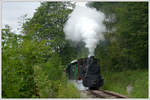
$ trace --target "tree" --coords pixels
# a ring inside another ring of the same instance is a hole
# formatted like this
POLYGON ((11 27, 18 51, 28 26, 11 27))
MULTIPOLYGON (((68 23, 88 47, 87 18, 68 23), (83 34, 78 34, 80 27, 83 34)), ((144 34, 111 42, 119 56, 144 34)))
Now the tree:
MULTIPOLYGON (((136 68, 148 68, 148 21, 148 4, 147 2, 133 3, 114 3, 116 2, 110 3, 101 3, 96 2, 89 4, 94 7, 95 7, 105 13, 106 17, 105 24, 107 28, 107 31, 105 35, 105 39, 104 43, 107 45, 103 45, 102 43, 103 48, 99 48, 99 47, 101 44, 98 46, 97 52, 99 49, 104 49, 100 51, 102 51, 99 56, 101 60, 105 62, 105 59, 106 59, 107 62, 109 59, 110 64, 115 70, 127 68, 135 69, 136 68), (109 58, 103 58, 101 57, 103 53, 104 51, 106 56, 107 55, 109 58), (118 51, 118 53, 115 57, 114 55, 115 51, 117 53, 118 51)), ((105 63, 104 67, 109 65, 105 63)))
POLYGON ((23 36, 12 33, 9 27, 7 26, 6 28, 2 30, 2 37, 3 41, 2 42, 2 75, 2 96, 5 97, 11 97, 9 98, 16 97, 31 97, 36 94, 35 88, 34 75, 34 70, 33 66, 35 65, 39 65, 41 63, 45 62, 47 58, 45 58, 45 55, 51 55, 51 53, 50 46, 48 46, 44 45, 46 44, 44 40, 38 43, 32 40, 30 40, 29 41, 28 36, 23 36))
MULTIPOLYGON (((62 59, 66 56, 66 55, 71 56, 72 54, 64 52, 65 50, 68 51, 70 51, 66 49, 70 49, 72 48, 69 43, 69 42, 65 40, 65 35, 63 29, 65 23, 68 18, 68 15, 71 13, 72 9, 75 6, 71 3, 67 2, 43 2, 45 3, 41 3, 41 5, 36 11, 33 17, 29 20, 23 25, 24 33, 25 34, 30 34, 32 39, 37 41, 46 40, 47 44, 47 45, 51 46, 53 52, 55 52, 59 54, 62 59)), ((62 64, 67 64, 65 63, 64 63, 62 64)))

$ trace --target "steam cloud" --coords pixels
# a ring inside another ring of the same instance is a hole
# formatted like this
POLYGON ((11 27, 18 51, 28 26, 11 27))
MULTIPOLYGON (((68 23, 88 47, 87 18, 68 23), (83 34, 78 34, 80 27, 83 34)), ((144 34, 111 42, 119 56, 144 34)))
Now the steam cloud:
POLYGON ((85 47, 88 48, 89 52, 89 56, 90 56, 94 55, 94 51, 99 41, 100 40, 104 40, 103 32, 105 32, 105 27, 103 23, 105 16, 102 12, 95 10, 97 9, 86 7, 88 6, 82 5, 77 5, 73 11, 69 16, 69 18, 66 23, 64 27, 64 31, 65 33, 66 39, 76 42, 84 41, 83 42, 85 43, 85 47))

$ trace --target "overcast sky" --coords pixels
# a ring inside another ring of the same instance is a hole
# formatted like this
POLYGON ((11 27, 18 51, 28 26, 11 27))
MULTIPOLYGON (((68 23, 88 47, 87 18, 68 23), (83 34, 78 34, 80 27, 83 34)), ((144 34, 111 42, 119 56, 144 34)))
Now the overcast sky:
POLYGON ((26 14, 29 16, 27 17, 32 17, 35 11, 35 9, 39 7, 40 6, 40 2, 3 2, 2 7, 2 26, 5 27, 3 26, 7 24, 13 29, 11 30, 17 33, 19 33, 17 30, 18 27, 19 29, 19 23, 18 23, 20 18, 22 18, 20 17, 26 14))
MULTIPOLYGON (((30 19, 33 15, 35 11, 35 9, 36 9, 40 6, 40 2, 30 1, 32 2, 22 2, 24 1, 19 2, 15 2, 5 1, 4 3, 3 1, 2 8, 2 28, 3 26, 3 29, 6 24, 10 26, 11 27, 13 32, 19 34, 19 31, 16 29, 20 28, 19 25, 19 23, 17 22, 21 21, 21 16, 25 15, 26 13, 30 19)), ((79 5, 85 5, 85 2, 80 3, 82 2, 76 4, 79 5)))

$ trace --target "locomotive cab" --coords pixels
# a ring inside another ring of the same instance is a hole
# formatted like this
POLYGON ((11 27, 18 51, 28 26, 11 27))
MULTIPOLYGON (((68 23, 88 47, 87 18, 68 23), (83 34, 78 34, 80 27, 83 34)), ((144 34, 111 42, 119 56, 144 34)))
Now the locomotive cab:
POLYGON ((75 60, 71 62, 68 66, 66 70, 67 75, 70 80, 75 80, 77 76, 77 72, 78 74, 77 69, 77 60, 75 60))

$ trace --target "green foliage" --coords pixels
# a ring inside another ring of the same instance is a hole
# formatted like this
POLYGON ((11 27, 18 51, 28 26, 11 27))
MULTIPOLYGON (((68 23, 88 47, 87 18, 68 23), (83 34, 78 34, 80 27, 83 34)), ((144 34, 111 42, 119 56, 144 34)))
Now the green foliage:
POLYGON ((41 5, 37 10, 34 15, 32 19, 26 22, 23 27, 24 27, 24 32, 27 34, 33 34, 32 38, 35 40, 39 41, 44 39, 46 40, 53 40, 53 41, 53 43, 49 43, 48 45, 53 45, 50 47, 53 47, 58 53, 60 48, 64 46, 64 42, 65 37, 64 36, 63 27, 67 18, 68 15, 71 11, 71 9, 66 8, 71 4, 64 2, 44 2, 46 3, 42 3, 41 5), (59 45, 59 49, 58 47, 59 45))
POLYGON ((50 55, 51 53, 50 48, 49 46, 45 46, 45 42, 43 41, 42 41, 39 43, 27 39, 26 37, 22 36, 22 37, 10 32, 10 29, 7 29, 7 28, 1 32, 4 33, 3 41, 4 41, 2 49, 2 83, 3 97, 31 97, 34 93, 35 95, 34 88, 34 79, 33 66, 40 63, 44 62, 46 60, 45 55, 50 55), (19 40, 24 40, 21 42, 17 41, 19 40), (5 34, 6 32, 7 30, 7 34, 5 34), (22 38, 19 38, 20 37, 22 38))
POLYGON ((2 83, 3 97, 19 97, 23 95, 26 97, 30 94, 27 93, 34 92, 31 89, 32 85, 33 85, 32 83, 27 80, 32 78, 29 73, 28 67, 21 67, 26 63, 22 63, 23 61, 22 57, 23 58, 22 54, 19 54, 20 50, 20 46, 16 38, 18 36, 10 31, 9 27, 6 27, 6 29, 2 30, 3 37, 2 58, 2 83), (29 89, 28 91, 30 92, 26 93, 25 87, 29 89), (24 92, 21 91, 24 90, 24 92), (17 76, 19 77, 16 77, 17 76))
POLYGON ((47 44, 48 45, 52 48, 53 52, 58 53, 62 60, 62 64, 65 65, 69 63, 74 57, 75 59, 75 55, 73 47, 71 46, 70 45, 69 41, 66 41, 65 39, 65 35, 63 29, 64 25, 68 18, 68 15, 71 13, 72 9, 69 9, 75 6, 72 3, 68 2, 43 2, 39 8, 38 8, 34 14, 33 18, 30 18, 32 19, 25 21, 27 22, 23 24, 23 29, 24 34, 29 34, 31 35, 30 38, 37 41, 46 40, 47 44))
POLYGON ((57 99, 58 98, 79 98, 80 96, 80 92, 79 89, 78 91, 76 87, 75 89, 75 87, 72 83, 68 83, 63 85, 59 88, 57 99))
MULTIPOLYGON (((51 76, 49 77, 47 73, 45 72, 46 71, 41 68, 43 67, 35 66, 34 74, 35 84, 36 89, 35 87, 36 94, 37 93, 35 97, 46 98, 53 98, 57 96, 58 94, 58 92, 59 86, 63 83, 63 79, 58 80, 54 80, 56 81, 50 79, 54 78, 54 76, 51 76)), ((53 70, 53 72, 57 72, 57 70, 53 70)), ((56 77, 58 76, 57 74, 56 77)), ((54 67, 56 67, 55 65, 54 67)), ((52 75, 52 73, 50 74, 52 75)), ((61 75, 60 77, 62 77, 61 75)))
MULTIPOLYGON (((46 45, 46 41, 44 40, 37 42, 33 40, 30 40, 28 35, 24 36, 20 39, 24 40, 20 43, 16 40, 17 34, 16 36, 13 32, 12 34, 9 29, 4 29, 3 32, 5 36, 3 38, 5 42, 5 45, 3 42, 2 55, 2 65, 2 86, 3 96, 4 98, 8 97, 12 98, 14 97, 18 98, 19 97, 31 97, 36 98, 38 97, 43 98, 48 97, 46 98, 52 97, 50 98, 57 97, 60 87, 61 86, 66 84, 67 80, 63 72, 64 68, 61 64, 61 59, 57 53, 53 53, 50 46, 46 45), (49 57, 47 59, 47 56, 51 56, 49 57), (7 34, 5 34, 6 32, 7 30, 7 34)), ((74 87, 73 89, 71 85, 67 86, 67 90, 68 92, 71 87, 70 92, 73 92, 75 88, 74 87)))
POLYGON ((104 21, 105 25, 106 25, 107 31, 105 34, 105 41, 101 41, 99 45, 97 47, 95 51, 95 56, 101 60, 99 61, 104 79, 104 84, 103 88, 107 90, 115 91, 119 93, 127 95, 130 97, 139 98, 144 98, 148 97, 148 70, 147 72, 148 64, 148 3, 146 2, 134 3, 131 2, 121 3, 114 2, 110 3, 105 2, 101 3, 97 2, 95 2, 90 5, 92 6, 99 10, 100 10, 105 13, 107 20, 104 21), (128 85, 133 87, 133 89, 130 95, 128 95, 126 90, 126 89, 128 85))
MULTIPOLYGON (((72 11, 71 7, 74 7, 74 5, 68 2, 43 2, 39 8, 35 11, 33 18, 29 19, 25 19, 26 23, 23 23, 22 29, 23 35, 19 35, 12 33, 10 27, 6 26, 2 31, 2 97, 5 98, 44 98, 52 98, 56 97, 61 98, 76 98, 80 97, 79 92, 72 84, 67 82, 67 78, 63 72, 67 64, 71 61, 78 58, 87 56, 87 49, 83 47, 85 43, 76 44, 70 43, 70 41, 65 40, 65 35, 63 31, 63 27, 68 17, 67 17, 72 11), (77 47, 72 47, 73 44, 77 47)), ((105 80, 104 89, 108 89, 125 94, 126 94, 125 90, 127 85, 129 84, 133 85, 134 88, 131 94, 131 97, 147 97, 147 92, 144 91, 148 88, 147 77, 147 71, 138 70, 134 72, 132 71, 119 72, 124 70, 131 69, 137 69, 139 68, 144 69, 148 68, 148 29, 148 6, 146 2, 140 3, 99 3, 95 2, 90 6, 92 6, 104 12, 108 20, 109 21, 105 20, 104 22, 107 28, 107 32, 105 34, 105 41, 100 41, 100 43, 97 47, 95 51, 96 57, 100 59, 100 64, 102 68, 103 75, 105 80), (108 73, 104 71, 111 71, 108 73), (140 95, 140 90, 142 92, 140 95), (118 71, 117 73, 113 72, 118 71)))
POLYGON ((66 7, 73 6, 73 5, 69 3, 65 2, 54 2, 52 3, 46 2, 41 4, 41 5, 37 10, 33 17, 33 18, 25 20, 26 22, 22 26, 24 35, 17 35, 11 32, 10 28, 8 25, 2 32, 2 40, 3 38, 2 45, 3 45, 2 52, 2 59, 3 57, 2 64, 2 89, 3 95, 2 93, 3 98, 14 97, 25 97, 27 98, 32 97, 36 98, 39 97, 43 98, 44 97, 57 97, 60 85, 66 83, 67 81, 66 77, 65 77, 63 72, 65 67, 64 64, 68 63, 68 61, 72 60, 72 57, 74 54, 72 55, 71 49, 73 50, 72 48, 65 39, 63 30, 63 26, 66 20, 68 15, 71 11, 72 10, 66 7), (64 55, 68 54, 68 57, 71 57, 71 59, 69 59, 64 55), (68 51, 70 50, 70 53, 66 52, 68 51), (67 58, 64 61, 63 58, 67 58), (66 49, 66 51, 63 50, 66 49))
POLYGON ((147 70, 143 70, 139 69, 141 70, 129 70, 121 72, 112 72, 108 71, 102 72, 102 76, 104 77, 104 84, 103 89, 109 90, 117 92, 121 94, 127 95, 128 97, 139 98, 147 98, 148 96, 148 72, 147 70), (133 87, 131 92, 132 93, 128 94, 127 89, 128 84, 129 85, 133 87))
POLYGON ((42 69, 46 72, 50 80, 60 80, 62 75, 63 69, 63 67, 61 65, 61 61, 57 54, 52 55, 51 58, 46 62, 47 63, 41 64, 42 69))
POLYGON ((104 22, 106 26, 107 30, 106 34, 105 35, 105 41, 99 45, 96 49, 96 51, 95 55, 100 59, 100 63, 103 68, 105 67, 108 71, 108 69, 113 70, 118 70, 118 71, 126 69, 135 69, 139 68, 143 69, 148 68, 148 3, 146 2, 134 3, 130 2, 124 3, 118 3, 112 2, 114 3, 109 3, 103 2, 105 3, 94 2, 91 6, 95 7, 105 13, 107 20, 104 22))
MULTIPOLYGON (((67 79, 64 73, 63 72, 62 70, 60 73, 57 66, 50 66, 53 67, 57 67, 56 69, 52 69, 47 66, 44 67, 48 67, 47 72, 45 68, 36 66, 34 71, 35 73, 35 81, 36 85, 34 86, 36 86, 36 90, 38 94, 37 94, 38 96, 36 97, 45 98, 74 98, 78 97, 78 98, 80 97, 80 93, 73 85, 73 84, 67 82, 67 79), (58 74, 56 73, 59 72, 58 74), (60 74, 61 72, 61 76, 60 74), (48 72, 50 73, 47 73, 48 72)), ((53 63, 51 62, 49 61, 49 63, 53 63)), ((56 58, 51 58, 54 59, 56 58)))
POLYGON ((51 89, 52 85, 49 79, 48 80, 48 75, 38 66, 34 66, 34 75, 35 87, 36 95, 33 97, 42 97, 40 98, 47 97, 51 97, 51 89))
POLYGON ((135 82, 136 85, 135 85, 131 94, 131 97, 136 98, 148 98, 148 85, 149 87, 148 82, 148 72, 146 71, 147 72, 143 71, 139 71, 140 74, 141 72, 141 74, 137 80, 135 82))

